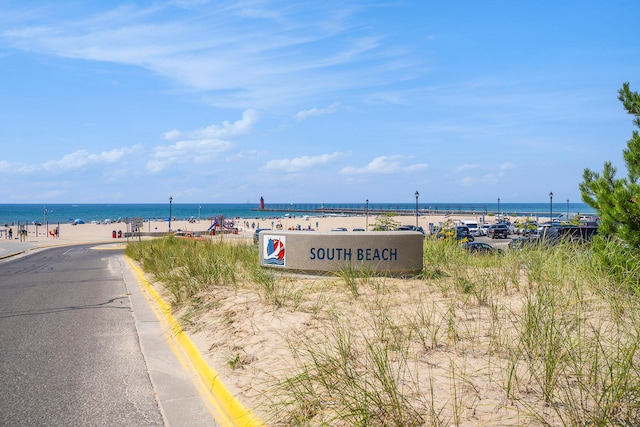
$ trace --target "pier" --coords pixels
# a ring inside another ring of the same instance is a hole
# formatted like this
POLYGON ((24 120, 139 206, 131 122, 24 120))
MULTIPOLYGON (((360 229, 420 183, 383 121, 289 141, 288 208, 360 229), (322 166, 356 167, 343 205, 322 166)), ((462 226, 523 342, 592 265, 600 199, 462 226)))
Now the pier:
MULTIPOLYGON (((415 207, 411 207, 404 205, 377 205, 372 207, 353 205, 345 205, 333 204, 330 206, 326 206, 319 204, 265 204, 264 208, 259 208, 251 209, 255 211, 287 213, 302 213, 318 215, 362 215, 366 214, 373 215, 393 214, 400 215, 415 215, 415 207)), ((489 213, 485 207, 466 209, 450 207, 444 209, 440 207, 419 207, 419 214, 429 214, 486 215, 489 213)))
MULTIPOLYGON (((393 214, 401 216, 412 216, 416 214, 416 210, 415 205, 407 204, 376 204, 372 206, 353 204, 343 204, 345 205, 331 203, 329 207, 322 204, 302 204, 266 204, 262 207, 252 209, 252 211, 271 212, 282 214, 293 213, 315 215, 378 215, 393 214)), ((418 211, 419 215, 456 215, 465 216, 498 215, 498 212, 488 209, 486 205, 472 206, 461 206, 441 204, 438 206, 418 206, 418 211)), ((549 211, 529 212, 503 212, 499 215, 509 216, 532 217, 549 217, 549 211)))

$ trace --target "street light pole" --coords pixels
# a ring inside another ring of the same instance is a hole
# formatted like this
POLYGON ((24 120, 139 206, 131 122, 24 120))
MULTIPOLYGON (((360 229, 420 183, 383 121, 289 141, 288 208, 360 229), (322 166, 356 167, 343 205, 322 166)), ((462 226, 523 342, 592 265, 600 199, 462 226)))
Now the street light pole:
POLYGON ((416 203, 415 215, 416 217, 416 229, 417 229, 419 225, 418 220, 418 203, 419 193, 416 189, 415 195, 416 203))
POLYGON ((498 218, 500 215, 500 198, 498 198, 497 201, 498 205, 497 214, 498 218))
POLYGON ((169 198, 170 207, 169 224, 169 233, 171 232, 171 228, 172 212, 172 201, 173 199, 171 195, 169 198))
POLYGON ((567 219, 565 220, 569 221, 569 199, 567 199, 567 219))
POLYGON ((549 193, 550 201, 550 222, 552 222, 553 214, 552 201, 553 197, 553 193, 551 192, 549 193))
POLYGON ((366 224, 365 231, 368 231, 368 223, 369 205, 369 201, 370 200, 366 199, 366 210, 365 214, 366 220, 366 224))

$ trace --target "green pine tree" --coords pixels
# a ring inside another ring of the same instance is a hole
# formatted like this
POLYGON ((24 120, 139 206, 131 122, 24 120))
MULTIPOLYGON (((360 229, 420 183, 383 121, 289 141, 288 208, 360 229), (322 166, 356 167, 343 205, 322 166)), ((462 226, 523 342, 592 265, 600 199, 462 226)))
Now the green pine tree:
MULTIPOLYGON (((640 175, 640 137, 637 130, 634 130, 625 150, 622 151, 628 174, 627 178, 616 178, 616 169, 609 161, 605 162, 603 171, 601 175, 588 169, 584 170, 583 181, 580 185, 583 201, 596 210, 602 218, 598 233, 605 236, 615 236, 633 248, 640 249, 640 186, 638 182, 640 175)), ((619 91, 619 99, 628 113, 635 116, 633 123, 640 128, 640 94, 631 91, 627 81, 619 91)))

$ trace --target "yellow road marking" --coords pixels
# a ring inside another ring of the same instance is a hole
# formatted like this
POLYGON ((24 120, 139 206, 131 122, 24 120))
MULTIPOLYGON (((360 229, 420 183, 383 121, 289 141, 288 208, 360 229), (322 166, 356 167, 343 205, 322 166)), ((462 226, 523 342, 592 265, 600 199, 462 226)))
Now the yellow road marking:
POLYGON ((264 422, 257 417, 252 411, 242 405, 223 384, 217 372, 208 365, 196 347, 171 314, 170 306, 165 302, 146 279, 141 269, 127 256, 126 258, 143 287, 146 298, 159 320, 166 325, 165 334, 167 341, 183 367, 195 373, 199 380, 198 388, 205 401, 210 405, 209 409, 217 422, 223 427, 261 427, 265 426, 264 422), (170 335, 166 330, 172 331, 170 335))

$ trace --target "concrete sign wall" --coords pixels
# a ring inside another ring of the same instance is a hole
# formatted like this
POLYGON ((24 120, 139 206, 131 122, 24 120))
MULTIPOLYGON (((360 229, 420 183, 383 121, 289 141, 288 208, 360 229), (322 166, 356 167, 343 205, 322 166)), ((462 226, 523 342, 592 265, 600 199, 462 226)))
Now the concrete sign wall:
POLYGON ((322 232, 300 231, 264 231, 259 234, 260 264, 265 267, 278 268, 312 273, 333 272, 348 268, 399 275, 404 274, 418 274, 423 268, 423 233, 408 231, 380 232, 322 232))

